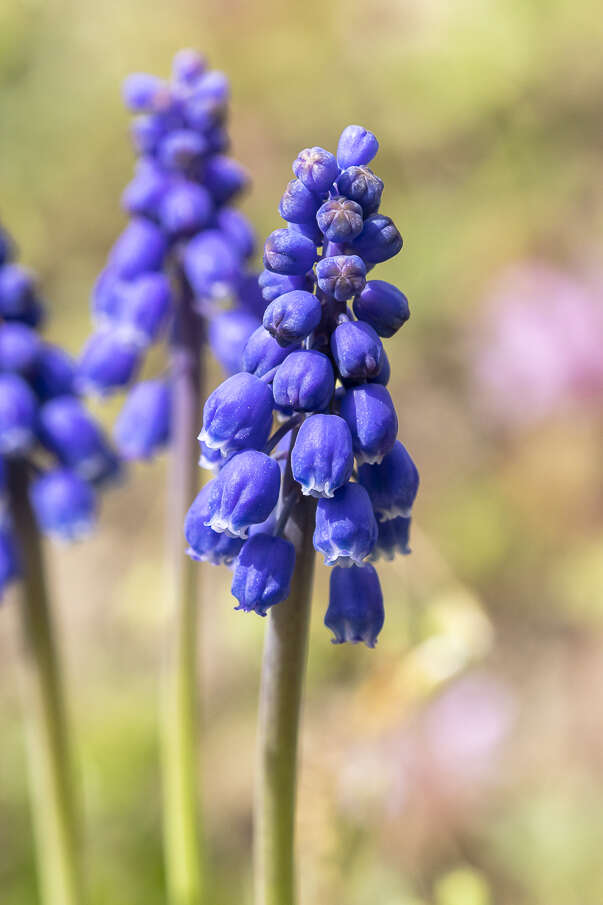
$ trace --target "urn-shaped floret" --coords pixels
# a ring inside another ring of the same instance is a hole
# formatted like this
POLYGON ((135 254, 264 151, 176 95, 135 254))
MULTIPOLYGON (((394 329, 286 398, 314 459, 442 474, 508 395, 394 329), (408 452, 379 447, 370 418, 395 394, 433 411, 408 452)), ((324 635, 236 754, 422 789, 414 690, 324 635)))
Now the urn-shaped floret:
POLYGON ((225 532, 235 537, 246 537, 249 526, 266 521, 277 502, 279 493, 281 473, 277 462, 265 454, 254 450, 247 450, 232 457, 223 467, 212 483, 208 504, 210 514, 205 524, 219 532, 225 532))
POLYGON ((41 406, 39 414, 39 437, 44 446, 56 455, 63 465, 75 471, 83 478, 93 482, 102 478, 113 463, 113 454, 100 427, 77 398, 66 396, 56 398, 41 406))
POLYGON ((31 487, 31 499, 38 523, 42 531, 61 540, 71 541, 81 539, 91 532, 96 519, 96 499, 94 491, 88 482, 81 478, 76 472, 66 468, 57 468, 42 475, 34 480, 31 487))
POLYGON ((168 383, 159 379, 140 382, 132 388, 116 421, 114 432, 115 441, 121 455, 127 459, 149 460, 169 442, 171 411, 171 395, 168 383))
POLYGON ((210 194, 204 187, 186 179, 179 179, 169 189, 163 192, 158 206, 160 222, 166 232, 175 237, 188 235, 201 229, 207 225, 211 217, 213 209, 213 203, 210 194))
POLYGON ((295 289, 302 289, 308 291, 312 290, 314 283, 312 271, 296 275, 286 275, 265 270, 260 273, 258 280, 263 299, 268 303, 272 301, 279 296, 295 289))
POLYGON ((37 326, 43 316, 43 308, 37 296, 33 276, 28 270, 15 263, 4 263, 0 268, 0 317, 6 320, 18 320, 31 326, 37 326))
POLYGON ((241 372, 227 379, 210 395, 204 406, 203 427, 198 438, 212 448, 219 449, 226 453, 253 448, 260 449, 265 445, 272 423, 272 413, 273 401, 270 387, 254 375, 241 372))
POLYGON ((405 295, 396 287, 391 284, 381 280, 370 280, 360 294, 354 299, 353 309, 358 319, 371 325, 381 337, 388 338, 394 335, 397 331, 408 319, 410 315, 408 301, 405 295))
POLYGON ((123 97, 128 108, 134 112, 147 112, 160 109, 169 102, 169 90, 167 84, 159 77, 145 73, 139 72, 128 75, 124 81, 123 88, 123 97))
POLYGON ((245 346, 242 358, 242 369, 256 376, 261 377, 282 363, 291 352, 298 348, 298 345, 282 346, 262 325, 252 333, 245 346))
POLYGON ((232 594, 240 602, 236 608, 247 612, 254 611, 264 617, 269 608, 285 599, 288 595, 295 562, 295 549, 288 540, 263 533, 256 533, 245 542, 235 564, 232 585, 232 594))
POLYGON ((316 247, 310 239, 299 233, 286 229, 277 229, 271 233, 266 242, 264 254, 264 265, 269 270, 287 276, 303 275, 314 265, 317 256, 316 247))
POLYGON ((370 384, 352 387, 346 391, 340 403, 340 414, 346 421, 351 431, 355 455, 359 465, 364 463, 373 464, 381 462, 383 458, 392 448, 395 442, 398 429, 397 415, 390 395, 387 389, 379 384, 370 384))
POLYGON ((320 411, 328 407, 334 392, 334 375, 332 366, 326 355, 315 350, 299 350, 290 354, 278 368, 273 381, 274 402, 279 406, 305 412, 320 411))
POLYGON ((366 282, 366 267, 363 260, 359 256, 355 255, 338 255, 325 258, 319 261, 316 269, 318 286, 322 291, 340 301, 345 301, 362 291, 366 282))
POLYGON ((29 376, 34 368, 41 350, 42 344, 38 334, 34 329, 22 323, 16 323, 7 322, 0 324, 0 371, 18 373, 29 376))
POLYGON ((239 537, 232 537, 225 533, 218 533, 206 524, 210 517, 209 502, 213 482, 209 482, 198 494, 189 509, 185 520, 184 533, 188 545, 187 554, 193 559, 199 561, 207 561, 217 565, 222 564, 229 565, 235 560, 244 541, 239 537))
POLYGON ((170 308, 171 296, 169 281, 163 273, 149 273, 140 276, 126 285, 121 293, 122 299, 119 321, 124 333, 128 333, 136 343, 144 347, 157 340, 162 330, 165 326, 170 308))
POLYGON ((258 326, 258 319, 254 314, 238 308, 218 312, 210 321, 208 333, 209 343, 211 350, 224 370, 231 375, 241 370, 243 352, 250 337, 258 326))
POLYGON ((358 125, 350 125, 342 131, 337 148, 337 163, 342 169, 355 165, 359 166, 367 164, 374 158, 380 145, 374 134, 358 125))
POLYGON ((293 172, 306 188, 317 194, 323 194, 329 190, 337 177, 339 171, 339 167, 333 154, 320 147, 302 149, 293 164, 293 172))
POLYGON ((407 450, 400 441, 396 441, 392 449, 379 464, 370 465, 364 464, 359 469, 358 480, 366 489, 371 499, 374 511, 381 520, 393 519, 399 516, 409 517, 418 490, 419 478, 418 471, 407 450))
POLYGON ((337 180, 337 187, 341 194, 359 204, 365 217, 367 217, 378 210, 384 185, 382 180, 378 177, 366 166, 351 166, 342 171, 337 180))
POLYGON ((320 197, 308 189, 298 178, 289 182, 279 204, 279 212, 284 220, 295 223, 303 223, 312 220, 315 216, 321 202, 320 197))
POLYGON ((355 566, 349 569, 334 568, 331 574, 329 604, 325 618, 325 624, 334 634, 333 643, 356 643, 363 642, 369 647, 374 647, 384 622, 384 610, 382 593, 377 573, 371 565, 361 567, 355 566))
POLYGON ((386 261, 398 254, 402 247, 403 243, 402 237, 391 219, 378 212, 365 219, 362 231, 353 242, 353 250, 363 258, 366 263, 371 265, 386 261))
POLYGON ((334 497, 320 499, 317 504, 315 529, 313 538, 315 549, 323 554, 326 565, 339 565, 345 566, 362 563, 371 553, 375 545, 377 537, 377 526, 369 497, 365 489, 358 484, 348 483, 335 492, 334 497))
POLYGON ((0 374, 0 454, 5 455, 21 454, 27 451, 34 443, 37 417, 37 401, 27 382, 21 377, 14 373, 0 374))
POLYGON ((378 521, 378 536, 377 541, 370 558, 372 562, 380 559, 391 560, 398 554, 407 555, 411 553, 409 538, 411 522, 411 517, 398 517, 384 521, 378 521))
POLYGON ((334 493, 348 481, 352 474, 354 461, 351 434, 345 421, 337 415, 323 414, 313 414, 303 422, 296 437, 291 456, 292 477, 300 484, 303 494, 315 497, 333 497, 334 493))
MULTIPOLYGON (((248 219, 237 209, 229 207, 224 207, 216 214, 216 223, 219 229, 236 250, 242 259, 246 259, 253 255, 256 243, 254 230, 248 219)), ((254 273, 253 278, 258 280, 254 273)))
POLYGON ((127 328, 123 330, 101 329, 91 336, 85 346, 80 359, 77 372, 76 382, 77 390, 104 397, 117 389, 127 386, 137 373, 141 363, 142 350, 138 338, 133 335, 131 330, 127 328))
POLYGON ((221 298, 231 292, 240 276, 240 262, 236 251, 218 230, 205 230, 196 235, 186 246, 183 256, 184 268, 188 279, 196 295, 201 298, 221 298))
POLYGON ((263 318, 263 326, 282 346, 288 346, 300 342, 308 336, 320 323, 322 312, 320 301, 314 294, 301 290, 293 290, 277 298, 268 305, 263 318))
POLYGON ((132 279, 144 272, 160 270, 167 248, 167 242, 161 230, 146 218, 135 218, 130 222, 114 245, 109 259, 109 263, 116 276, 125 279, 132 279))
POLYGON ((363 212, 361 206, 354 201, 344 197, 338 197, 326 201, 319 209, 316 215, 316 220, 321 231, 327 240, 338 243, 343 243, 351 241, 362 232, 363 222, 363 212))
POLYGON ((358 321, 351 321, 347 320, 338 325, 331 337, 331 351, 338 371, 341 377, 355 380, 370 379, 375 378, 381 370, 383 347, 381 341, 376 333, 369 324, 358 321))
POLYGON ((76 367, 74 362, 68 354, 58 347, 47 343, 42 343, 41 349, 36 361, 34 370, 30 378, 30 383, 42 403, 58 396, 72 394, 76 372, 76 367))

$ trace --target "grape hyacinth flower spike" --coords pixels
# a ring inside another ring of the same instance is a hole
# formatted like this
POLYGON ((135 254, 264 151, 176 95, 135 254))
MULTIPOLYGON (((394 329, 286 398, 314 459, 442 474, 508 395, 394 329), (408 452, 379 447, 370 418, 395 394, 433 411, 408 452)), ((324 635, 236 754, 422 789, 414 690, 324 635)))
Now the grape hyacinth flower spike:
POLYGON ((379 147, 375 135, 359 126, 348 126, 341 135, 336 156, 319 146, 302 150, 292 165, 295 178, 287 184, 278 209, 287 226, 276 229, 266 240, 260 286, 267 305, 261 326, 251 335, 243 352, 241 373, 225 381, 206 401, 201 432, 202 463, 210 466, 215 476, 190 507, 185 529, 191 556, 231 565, 236 609, 268 616, 260 705, 260 755, 256 823, 257 905, 294 905, 293 831, 297 740, 315 551, 332 567, 326 622, 335 643, 362 642, 373 648, 384 622, 384 604, 375 562, 408 551, 410 515, 418 487, 418 472, 406 448, 397 440, 398 418, 387 386, 390 368, 382 341, 394 335, 409 318, 408 301, 398 287, 369 275, 375 265, 399 253, 403 241, 393 221, 379 211, 384 184, 369 166, 379 147), (280 423, 270 436, 273 414, 280 423))
MULTIPOLYGON (((194 432, 201 403, 205 356, 209 349, 243 394, 255 380, 255 401, 264 400, 263 415, 257 424, 245 421, 245 413, 239 408, 236 426, 226 422, 218 399, 215 416, 206 427, 205 462, 217 457, 222 462, 234 449, 244 449, 249 434, 263 443, 268 436, 272 414, 272 393, 258 376, 241 375, 243 349, 249 339, 261 326, 266 305, 250 261, 256 247, 253 228, 235 206, 248 181, 244 169, 228 154, 229 140, 226 128, 230 88, 225 74, 210 69, 203 57, 190 49, 176 53, 169 81, 142 72, 129 76, 124 83, 124 101, 133 114, 132 139, 138 157, 134 174, 121 199, 130 221, 111 249, 92 296, 92 314, 96 329, 82 353, 76 380, 85 391, 102 396, 124 390, 129 392, 115 426, 115 441, 125 459, 149 460, 167 446, 171 461, 169 504, 171 524, 170 627, 164 679, 164 836, 169 905, 198 905, 203 888, 198 786, 197 592, 194 563, 183 555, 179 534, 191 499, 198 489, 198 452, 194 432), (150 346, 165 350, 166 368, 161 374, 140 377, 150 346)), ((186 522, 190 556, 196 561, 227 562, 239 553, 240 543, 230 537, 213 542, 214 530, 198 523, 207 506, 205 495, 186 522)))
POLYGON ((41 894, 45 905, 78 905, 83 900, 72 760, 59 653, 54 636, 53 618, 46 578, 42 534, 66 543, 87 536, 96 524, 99 491, 120 474, 119 460, 101 427, 89 413, 76 393, 76 364, 62 349, 45 341, 39 330, 46 313, 33 275, 15 261, 15 246, 0 226, 0 598, 9 584, 18 584, 25 648, 25 714, 29 723, 30 791, 36 834, 41 894))

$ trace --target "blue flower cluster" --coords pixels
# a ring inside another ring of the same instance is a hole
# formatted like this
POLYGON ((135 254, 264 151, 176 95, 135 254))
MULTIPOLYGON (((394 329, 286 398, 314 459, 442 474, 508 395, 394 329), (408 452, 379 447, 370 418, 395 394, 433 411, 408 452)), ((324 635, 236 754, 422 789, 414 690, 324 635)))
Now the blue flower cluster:
POLYGON ((184 529, 191 557, 234 566, 232 589, 241 609, 265 615, 268 608, 288 597, 295 559, 294 546, 282 535, 290 513, 302 494, 317 498, 313 544, 332 568, 326 624, 333 632, 335 643, 362 641, 373 647, 384 620, 383 598, 373 561, 408 552, 410 517, 420 478, 409 453, 397 438, 398 420, 387 386, 390 370, 382 339, 392 337, 410 316, 407 298, 393 284, 366 277, 376 264, 390 259, 402 249, 402 238, 392 220, 379 212, 383 183, 368 166, 379 148, 375 135, 358 126, 347 126, 340 138, 336 156, 319 147, 303 149, 293 163, 294 178, 287 186, 279 207, 288 227, 273 231, 265 243, 264 268, 259 281, 267 305, 261 326, 251 335, 243 354, 243 368, 214 391, 205 403, 201 433, 202 461, 217 472, 191 506, 184 529), (271 435, 274 411, 283 424, 271 435))
POLYGON ((32 275, 15 261, 15 247, 7 233, 0 226, 0 591, 19 574, 19 555, 12 529, 7 500, 8 463, 18 460, 26 463, 34 476, 30 485, 31 502, 40 528, 44 533, 66 540, 76 539, 88 534, 94 525, 97 509, 96 489, 118 476, 118 460, 101 428, 84 407, 75 392, 76 365, 62 349, 44 341, 37 330, 43 321, 44 308, 32 275))
POLYGON ((170 433, 170 379, 136 380, 149 346, 174 333, 179 311, 191 307, 198 330, 200 354, 208 319, 208 338, 214 354, 228 373, 239 371, 244 344, 260 323, 265 306, 255 274, 247 268, 255 245, 253 230, 245 217, 231 205, 247 184, 247 177, 240 165, 227 155, 229 140, 225 126, 230 84, 223 73, 208 69, 204 58, 190 49, 175 55, 170 82, 144 72, 130 75, 124 83, 124 102, 133 113, 132 136, 138 159, 134 177, 123 193, 122 203, 131 220, 114 245, 92 295, 92 313, 97 329, 87 343, 79 363, 77 381, 83 391, 102 396, 133 385, 116 424, 115 439, 122 456, 129 459, 148 459, 168 442, 170 433))

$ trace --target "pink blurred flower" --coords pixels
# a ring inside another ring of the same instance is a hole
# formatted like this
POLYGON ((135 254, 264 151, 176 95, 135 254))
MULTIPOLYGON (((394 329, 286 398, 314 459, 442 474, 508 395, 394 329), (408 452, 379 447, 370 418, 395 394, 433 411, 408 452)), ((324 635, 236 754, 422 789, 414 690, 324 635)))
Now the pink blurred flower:
POLYGON ((475 340, 474 371, 482 394, 492 414, 508 421, 527 423, 577 404, 583 404, 603 396, 603 284, 571 275, 545 263, 528 262, 508 270, 498 279, 487 297, 475 340))

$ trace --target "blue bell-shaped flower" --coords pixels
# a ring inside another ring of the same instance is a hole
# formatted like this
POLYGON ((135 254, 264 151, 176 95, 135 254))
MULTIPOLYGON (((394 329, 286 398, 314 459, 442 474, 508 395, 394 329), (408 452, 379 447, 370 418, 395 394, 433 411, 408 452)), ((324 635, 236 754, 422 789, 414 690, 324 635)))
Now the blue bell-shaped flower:
POLYGON ((365 463, 372 464, 379 463, 392 448, 395 442, 398 429, 398 420, 390 394, 386 388, 374 383, 348 388, 340 401, 340 414, 346 421, 351 431, 355 456, 359 465, 365 463))
POLYGON ((409 538, 411 522, 411 517, 398 517, 385 521, 378 521, 378 535, 377 542, 370 557, 371 561, 376 561, 380 559, 391 560, 398 554, 409 555, 411 551, 409 544, 409 538))
POLYGON ((354 460, 351 435, 346 422, 340 416, 328 414, 313 414, 302 423, 296 438, 291 455, 291 464, 293 477, 300 485, 304 495, 329 498, 350 479, 353 470, 354 460))
POLYGON ((64 396, 55 398, 42 406, 39 412, 39 432, 40 440, 46 448, 53 452, 63 465, 75 471, 86 480, 93 482, 101 478, 114 463, 114 456, 100 427, 76 397, 64 396))
POLYGON ((128 385, 140 368, 142 351, 138 339, 133 337, 131 331, 126 328, 123 333, 116 329, 108 328, 96 332, 89 339, 84 348, 79 362, 76 379, 77 390, 100 396, 104 396, 128 385))
POLYGON ((309 335, 319 325, 322 314, 321 302, 314 294, 301 290, 293 290, 278 297, 267 306, 263 318, 263 326, 281 345, 286 346, 299 343, 309 335))
POLYGON ((377 572, 371 565, 361 567, 354 566, 348 569, 334 568, 331 574, 329 604, 324 620, 325 625, 334 633, 333 644, 364 642, 368 647, 373 648, 384 623, 384 610, 382 593, 377 572))
POLYGON ((353 249, 360 255, 367 264, 371 265, 386 261, 398 254, 403 245, 403 239, 393 221, 388 217, 380 213, 376 213, 365 219, 362 231, 356 238, 352 244, 353 249))
POLYGON ((293 171, 298 180, 308 189, 317 195, 325 194, 334 183, 339 173, 339 167, 333 154, 322 148, 317 147, 307 148, 300 151, 292 166, 293 171))
POLYGON ((223 466, 218 475, 210 484, 211 488, 208 504, 209 514, 206 524, 218 532, 224 532, 235 537, 246 537, 249 526, 266 521, 277 503, 280 488, 281 472, 276 461, 264 453, 254 450, 247 450, 234 456, 223 466))
POLYGON ((343 243, 350 242, 359 235, 363 227, 363 211, 359 204, 348 198, 342 196, 327 200, 319 209, 316 215, 316 221, 326 240, 337 243, 343 243))
POLYGON ((315 549, 324 555, 325 564, 345 566, 362 563, 371 553, 375 545, 377 537, 377 525, 368 494, 359 484, 348 483, 335 492, 334 497, 320 499, 317 504, 315 529, 313 539, 315 549))
POLYGON ((124 459, 150 459, 169 442, 171 407, 170 387, 167 382, 158 379, 139 382, 130 391, 115 424, 114 436, 117 447, 124 459))
POLYGON ((208 334, 209 343, 213 353, 225 371, 231 375, 239 372, 242 368, 243 353, 249 339, 258 327, 258 319, 253 313, 237 308, 219 312, 210 320, 208 334))
POLYGON ((289 182, 279 204, 279 212, 282 218, 289 222, 302 223, 311 221, 316 215, 317 210, 322 202, 320 196, 311 191, 297 178, 289 182))
POLYGON ((319 411, 328 407, 334 391, 334 375, 332 366, 326 355, 315 350, 299 350, 290 354, 278 368, 273 383, 274 403, 287 409, 289 407, 296 411, 319 411))
POLYGON ((37 332, 29 326, 19 322, 8 322, 0 324, 0 371, 17 373, 28 376, 34 368, 41 350, 42 343, 37 332))
POLYGON ((269 303, 279 296, 296 289, 312 291, 314 285, 313 272, 289 275, 274 272, 270 270, 263 270, 258 277, 258 283, 265 302, 269 303))
POLYGON ((288 595, 295 562, 295 548, 288 540, 263 533, 255 533, 244 544, 235 562, 231 592, 240 604, 235 608, 247 612, 254 611, 264 617, 269 608, 285 599, 288 595))
POLYGON ((211 448, 219 449, 225 454, 251 448, 259 449, 263 448, 268 438, 272 423, 273 398, 270 387, 259 378, 245 372, 240 372, 227 379, 211 394, 205 404, 203 414, 203 427, 198 439, 204 442, 211 448))
POLYGON ((60 348, 50 344, 42 343, 30 379, 30 383, 42 403, 59 396, 72 394, 76 375, 76 365, 69 355, 60 348))
POLYGON ((199 561, 206 561, 217 565, 222 564, 229 565, 235 560, 244 541, 239 537, 232 537, 224 533, 219 533, 206 525, 210 515, 208 503, 211 490, 211 481, 199 493, 188 510, 185 522, 184 531, 188 545, 187 554, 193 559, 199 561))
POLYGON ((360 205, 364 216, 367 217, 378 210, 384 186, 383 181, 378 177, 366 166, 350 166, 342 171, 337 180, 337 188, 342 195, 360 205))
POLYGON ((368 323, 381 337, 386 338, 393 336, 402 325, 409 319, 410 313, 407 297, 398 289, 391 284, 381 280, 370 280, 360 294, 354 299, 353 308, 355 314, 359 320, 368 323))
POLYGON ((324 258, 319 261, 316 268, 317 281, 320 289, 328 295, 333 296, 337 301, 344 302, 362 291, 366 282, 366 267, 364 261, 356 254, 343 255, 343 254, 324 258))
POLYGON ((264 255, 264 266, 269 270, 287 276, 303 275, 312 267, 317 258, 316 247, 312 241, 302 234, 281 228, 272 232, 266 241, 264 255))
POLYGON ((409 517, 419 486, 419 473, 407 450, 400 441, 396 441, 392 449, 379 464, 364 464, 359 468, 358 477, 359 483, 363 485, 369 494, 374 511, 381 520, 393 519, 399 516, 409 517))
POLYGON ((349 125, 343 131, 339 139, 337 150, 337 164, 343 169, 352 166, 359 166, 367 164, 376 156, 380 144, 374 134, 358 125, 349 125))
POLYGON ((251 334, 244 348, 242 359, 242 369, 260 378, 282 363, 290 353, 298 349, 298 345, 283 346, 274 339, 262 325, 251 334))
POLYGON ((0 455, 14 455, 26 452, 35 442, 35 436, 38 406, 36 398, 27 382, 17 374, 8 373, 0 375, 0 455))
POLYGON ((167 243, 162 231, 146 218, 136 218, 130 222, 115 243, 109 257, 109 263, 110 267, 118 277, 128 280, 148 271, 155 271, 160 269, 167 249, 167 243))
POLYGON ((31 498, 37 521, 42 531, 61 540, 70 541, 82 539, 92 531, 96 520, 96 497, 91 485, 72 470, 67 468, 56 468, 35 479, 31 486, 31 498))
POLYGON ((383 347, 380 339, 372 327, 368 324, 358 321, 347 320, 339 324, 331 335, 331 350, 338 372, 342 378, 354 380, 369 380, 374 378, 380 373, 383 354, 383 347))

